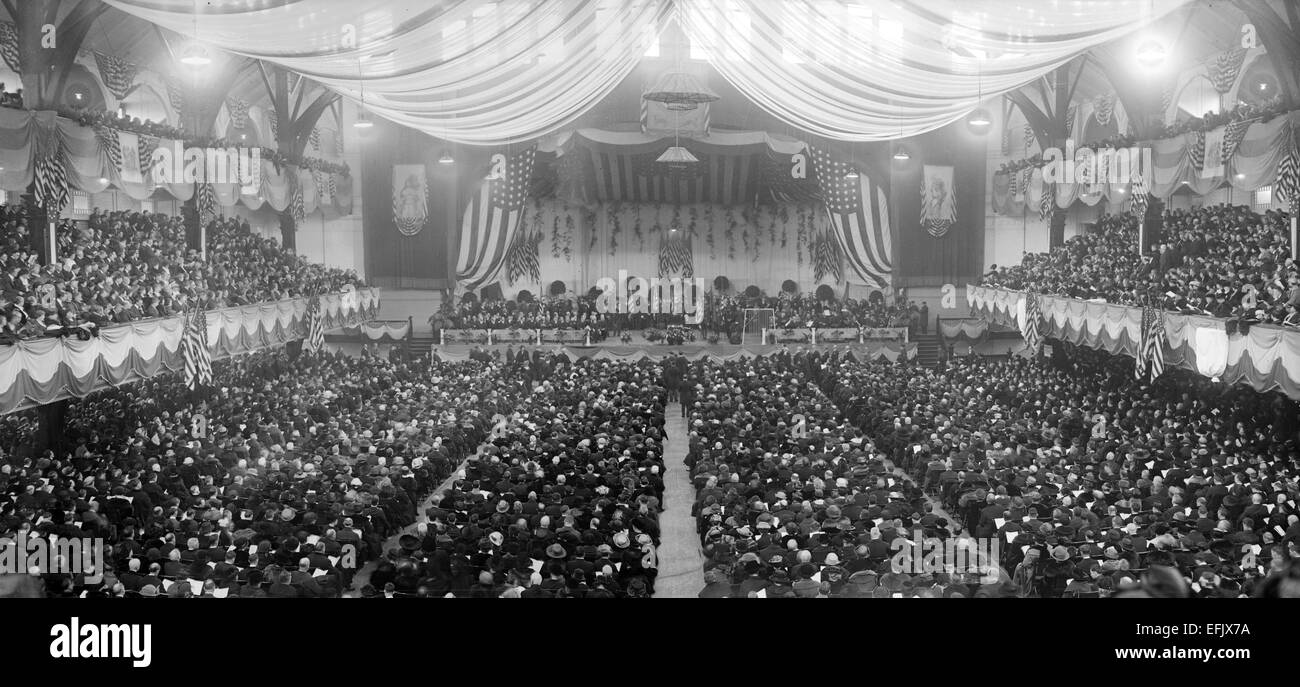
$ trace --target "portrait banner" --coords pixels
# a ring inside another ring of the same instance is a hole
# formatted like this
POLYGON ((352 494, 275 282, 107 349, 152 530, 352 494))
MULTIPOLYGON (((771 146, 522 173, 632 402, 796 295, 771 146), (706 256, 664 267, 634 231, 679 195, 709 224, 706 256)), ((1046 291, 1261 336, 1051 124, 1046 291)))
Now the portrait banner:
POLYGON ((925 165, 923 169, 921 217, 921 224, 932 237, 939 238, 944 237, 955 222, 956 216, 953 182, 953 167, 945 166, 925 165))
POLYGON ((427 203, 427 185, 424 165, 393 165, 393 210, 395 223, 400 233, 406 236, 414 236, 422 230, 426 222, 428 214, 427 203))

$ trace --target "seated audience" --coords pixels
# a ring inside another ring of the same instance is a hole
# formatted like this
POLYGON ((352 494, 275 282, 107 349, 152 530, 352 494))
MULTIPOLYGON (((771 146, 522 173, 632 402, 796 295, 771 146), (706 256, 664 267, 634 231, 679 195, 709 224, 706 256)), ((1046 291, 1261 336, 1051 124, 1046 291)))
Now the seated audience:
POLYGON ((1290 326, 1300 325, 1300 268, 1290 256, 1289 215, 1272 209, 1260 215, 1245 207, 1220 205, 1191 210, 1165 210, 1162 239, 1146 256, 1138 255, 1138 218, 1131 213, 1103 216, 1094 231, 1074 237, 1047 254, 1027 254, 1019 266, 998 268, 982 278, 985 285, 1129 305, 1146 305, 1179 312, 1290 326))

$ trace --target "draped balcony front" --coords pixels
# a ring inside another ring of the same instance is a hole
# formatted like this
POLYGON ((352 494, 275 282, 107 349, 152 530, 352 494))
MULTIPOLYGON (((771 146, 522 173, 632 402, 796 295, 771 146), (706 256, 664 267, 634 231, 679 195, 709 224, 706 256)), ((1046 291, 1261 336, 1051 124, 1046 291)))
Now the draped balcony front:
MULTIPOLYGON (((1177 366, 1229 384, 1244 383, 1260 391, 1278 390, 1294 399, 1300 399, 1300 330, 1268 325, 1252 325, 1246 334, 1228 332, 1228 321, 1224 319, 1163 311, 1165 359, 1166 366, 1177 366)), ((1083 346, 1136 357, 1141 342, 1142 308, 1053 296, 1040 296, 1041 330, 1045 336, 1083 346)), ((997 288, 967 286, 967 298, 973 312, 999 324, 1020 327, 1025 321, 1026 301, 1024 293, 997 288)))
MULTIPOLYGON (((73 337, 31 339, 0 347, 0 414, 74 397, 82 397, 96 390, 183 369, 183 358, 180 345, 189 313, 107 327, 97 336, 84 341, 73 337)), ((309 325, 308 308, 310 297, 206 311, 207 339, 214 360, 304 338, 309 325)), ((319 296, 326 330, 359 324, 372 319, 379 309, 380 291, 376 287, 319 296)))

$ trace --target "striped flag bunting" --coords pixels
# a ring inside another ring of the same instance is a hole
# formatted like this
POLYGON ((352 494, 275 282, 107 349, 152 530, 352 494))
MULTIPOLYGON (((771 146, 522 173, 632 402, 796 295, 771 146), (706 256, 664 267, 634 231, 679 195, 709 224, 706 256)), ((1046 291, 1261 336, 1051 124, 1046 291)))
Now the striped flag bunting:
POLYGON ((834 159, 825 151, 818 148, 810 148, 815 170, 831 225, 831 231, 841 255, 848 260, 854 271, 865 283, 882 288, 890 285, 892 273, 892 240, 886 189, 860 170, 855 177, 846 176, 851 170, 848 164, 834 159))
POLYGON ((172 80, 165 81, 169 103, 179 119, 185 109, 185 100, 183 91, 172 80))
POLYGON ((1112 117, 1117 95, 1113 92, 1105 94, 1101 94, 1095 97, 1093 101, 1094 109, 1093 117, 1097 124, 1103 126, 1107 125, 1110 121, 1112 117))
POLYGON ((524 205, 536 156, 536 147, 531 147, 507 159, 505 173, 499 178, 485 179, 465 210, 462 220, 460 246, 457 267, 458 286, 463 289, 475 290, 495 280, 505 264, 507 253, 519 230, 524 212, 524 205))
POLYGON ((138 138, 138 146, 137 148, 139 167, 145 178, 149 178, 154 166, 153 155, 160 144, 160 138, 156 136, 141 134, 138 138))
POLYGON ((1139 174, 1137 179, 1133 181, 1131 189, 1131 211, 1136 214, 1144 214, 1149 201, 1150 190, 1147 183, 1145 174, 1139 174))
POLYGON ((1221 94, 1227 94, 1235 83, 1247 53, 1246 49, 1239 47, 1235 47, 1219 54, 1216 59, 1206 65, 1209 78, 1215 90, 1221 94))
POLYGON ((1289 132, 1287 144, 1288 148, 1278 165, 1275 181, 1275 189, 1280 199, 1287 201, 1293 208, 1300 199, 1300 151, 1296 143, 1294 129, 1289 132))
POLYGON ((96 124, 94 128, 95 138, 101 153, 112 168, 120 173, 122 169, 123 152, 117 131, 101 124, 96 124))
POLYGON ((506 268, 507 282, 512 285, 526 276, 531 283, 540 283, 541 279, 539 257, 539 250, 543 232, 539 229, 527 226, 525 222, 517 232, 506 257, 506 268))
POLYGON ((1149 379, 1153 381, 1164 373, 1163 343, 1165 338, 1162 312, 1154 308, 1144 307, 1141 326, 1142 334, 1141 343, 1136 362, 1135 377, 1141 379, 1145 372, 1149 372, 1149 379))
POLYGON ((810 252, 812 253, 815 281, 821 281, 825 275, 830 274, 836 282, 842 281, 843 277, 842 261, 837 242, 831 238, 828 232, 816 232, 811 238, 810 252))
POLYGON ((1221 146, 1221 160, 1225 165, 1230 161, 1248 129, 1257 119, 1247 119, 1245 120, 1235 120, 1230 122, 1226 125, 1221 146))
POLYGON ((70 199, 67 169, 70 163, 67 142, 63 132, 55 122, 46 123, 39 119, 32 119, 33 124, 36 128, 34 138, 34 181, 36 202, 44 207, 51 213, 57 215, 66 207, 70 199))
POLYGON ((183 371, 185 385, 192 390, 212 383, 212 374, 211 355, 208 347, 206 317, 202 310, 196 309, 193 316, 187 321, 185 330, 182 335, 181 346, 184 367, 183 371))
POLYGON ((632 154, 612 146, 592 146, 589 150, 596 199, 604 201, 686 204, 709 201, 725 205, 743 204, 753 198, 760 174, 756 155, 747 150, 733 155, 695 153, 699 162, 679 168, 655 162, 663 149, 650 153, 632 154))
POLYGON ((295 221, 301 222, 305 217, 305 207, 303 186, 301 180, 297 174, 291 171, 287 176, 291 190, 290 205, 289 209, 291 214, 295 221))
POLYGON ((309 323, 308 330, 308 335, 304 343, 306 349, 313 353, 318 351, 324 346, 324 334, 325 330, 323 312, 319 297, 310 300, 307 314, 309 323))
POLYGON ((117 57, 94 51, 93 55, 102 81, 111 94, 119 100, 126 97, 134 83, 137 73, 137 65, 117 57))
POLYGON ((691 238, 688 232, 679 228, 675 231, 671 230, 681 223, 674 219, 673 224, 669 231, 661 232, 658 264, 660 277, 680 276, 684 278, 694 277, 694 268, 691 238))
POLYGON ((250 104, 249 102, 240 98, 232 98, 227 98, 225 102, 230 119, 230 128, 237 130, 242 129, 246 127, 250 104))
POLYGON ((219 213, 219 204, 214 185, 207 183, 198 183, 196 204, 199 212, 199 222, 205 225, 215 219, 219 213))
POLYGON ((1187 134, 1191 137, 1189 143, 1188 150, 1193 169, 1198 171, 1204 168, 1205 158, 1206 136, 1204 132, 1200 131, 1194 131, 1187 134))
POLYGON ((1055 204, 1055 198, 1056 192, 1055 185, 1043 181, 1039 202, 1039 219, 1045 219, 1050 215, 1055 204))
POLYGON ((21 55, 19 47, 16 26, 12 21, 0 21, 0 56, 12 72, 21 73, 21 55))
POLYGON ((1026 293, 1025 320, 1021 332, 1029 350, 1037 351, 1042 339, 1040 328, 1041 308, 1038 294, 1026 293))

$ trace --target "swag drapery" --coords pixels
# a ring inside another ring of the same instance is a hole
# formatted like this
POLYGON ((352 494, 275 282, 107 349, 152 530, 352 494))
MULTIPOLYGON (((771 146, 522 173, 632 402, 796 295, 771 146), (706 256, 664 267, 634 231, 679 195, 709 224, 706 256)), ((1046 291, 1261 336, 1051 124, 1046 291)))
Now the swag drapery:
MULTIPOLYGON (((1153 171, 1149 192, 1156 197, 1168 199, 1175 191, 1186 188, 1197 195, 1207 194, 1227 183, 1237 190, 1248 191, 1279 182, 1279 167, 1292 149, 1293 130, 1300 129, 1300 112, 1291 112, 1268 120, 1250 123, 1230 156, 1213 165, 1205 160, 1204 150, 1213 146, 1207 141, 1222 140, 1225 127, 1220 127, 1203 136, 1191 132, 1142 144, 1150 146, 1153 171)), ((1125 204, 1131 202, 1131 183, 1056 184, 1054 189, 1043 183, 1041 169, 1017 171, 1017 186, 1012 186, 1012 173, 994 174, 991 194, 992 208, 999 214, 1018 216, 1026 211, 1037 212, 1042 192, 1054 192, 1052 199, 1057 207, 1064 209, 1078 202, 1091 206, 1105 199, 1125 204), (1029 183, 1022 188, 1018 181, 1028 175, 1029 183)))
POLYGON ((955 122, 976 106, 979 99, 1027 84, 1084 51, 1123 36, 1186 4, 1190 0, 1092 0, 1081 7, 1075 3, 1029 3, 1029 7, 992 0, 933 0, 890 3, 844 3, 813 0, 625 0, 609 3, 593 0, 474 0, 433 7, 426 0, 318 0, 262 6, 230 4, 197 11, 191 0, 105 0, 122 11, 228 51, 278 64, 319 82, 384 117, 442 139, 474 144, 518 143, 564 128, 606 96, 629 74, 669 20, 678 20, 691 43, 703 47, 719 72, 759 106, 793 126, 832 139, 874 141, 917 135, 955 122))
MULTIPOLYGON (((1225 320, 1210 317, 1163 312, 1165 336, 1165 365, 1185 368, 1211 378, 1217 377, 1227 384, 1245 383, 1260 391, 1278 390, 1294 399, 1300 399, 1300 329, 1253 325, 1247 334, 1228 334, 1225 320)), ((1051 296, 1040 296, 1041 322, 1040 330, 1047 336, 1080 345, 1135 357, 1141 340, 1142 308, 1051 296)), ((1024 293, 994 288, 967 286, 967 298, 973 312, 996 323, 1017 327, 1024 316, 1024 293)))
MULTIPOLYGON (((0 415, 70 397, 82 397, 98 389, 143 379, 168 371, 179 371, 183 365, 180 343, 190 313, 103 328, 97 337, 84 341, 73 338, 39 338, 0 346, 0 415)), ((308 298, 221 309, 206 312, 207 338, 214 360, 306 337, 308 298)), ((380 290, 367 288, 353 291, 320 296, 325 328, 332 329, 369 320, 379 309, 380 290)))
MULTIPOLYGON (((0 189, 23 194, 42 170, 47 170, 51 184, 65 190, 80 190, 90 194, 100 193, 111 186, 136 200, 150 199, 156 190, 163 190, 181 202, 187 201, 195 195, 195 183, 156 183, 151 172, 153 150, 160 148, 175 150, 175 141, 141 136, 111 129, 83 126, 52 111, 35 111, 0 108, 0 189)), ((208 184, 217 204, 227 208, 239 203, 255 210, 266 204, 278 212, 290 206, 297 197, 305 214, 327 209, 342 215, 350 213, 352 206, 351 177, 287 166, 279 170, 267 159, 260 162, 260 184, 256 192, 244 192, 238 184, 208 184)))

